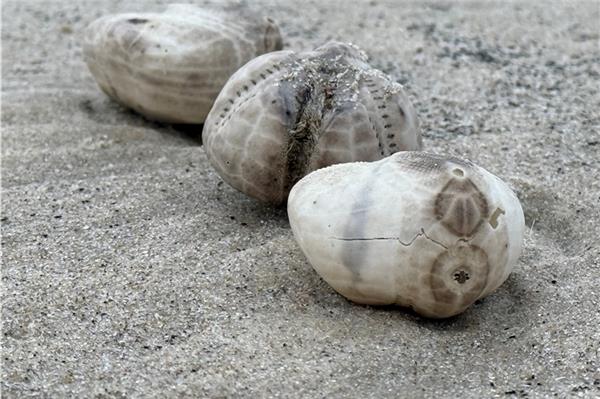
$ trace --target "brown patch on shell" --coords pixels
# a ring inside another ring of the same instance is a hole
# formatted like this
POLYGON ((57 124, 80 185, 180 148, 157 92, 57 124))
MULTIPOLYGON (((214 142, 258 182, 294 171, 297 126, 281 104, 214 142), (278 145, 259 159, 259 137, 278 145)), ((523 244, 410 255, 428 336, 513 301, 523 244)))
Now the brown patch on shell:
POLYGON ((486 286, 489 272, 488 256, 484 250, 474 245, 462 245, 448 249, 437 257, 432 266, 429 282, 435 300, 439 302, 442 309, 446 308, 459 311, 468 306, 476 300, 486 286))
MULTIPOLYGON (((471 180, 467 178, 452 178, 448 182, 436 197, 434 208, 434 212, 437 220, 441 221, 442 224, 453 233, 459 236, 464 237, 472 236, 481 225, 488 214, 489 210, 488 202, 483 194, 471 180)), ((460 175, 456 171, 454 175, 460 175)))

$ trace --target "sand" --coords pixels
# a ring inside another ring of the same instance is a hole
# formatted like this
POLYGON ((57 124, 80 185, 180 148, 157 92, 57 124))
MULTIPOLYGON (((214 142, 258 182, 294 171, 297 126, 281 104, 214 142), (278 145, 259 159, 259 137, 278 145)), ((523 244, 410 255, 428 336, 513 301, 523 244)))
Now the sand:
POLYGON ((600 97, 599 2, 477 2, 311 1, 251 2, 281 23, 285 48, 304 51, 332 39, 351 41, 365 49, 375 65, 405 85, 420 115, 427 151, 468 158, 509 182, 521 199, 528 227, 523 254, 504 286, 456 318, 431 322, 401 308, 356 306, 335 293, 309 266, 292 237, 285 210, 266 207, 225 185, 209 167, 195 127, 184 129, 150 122, 110 101, 96 86, 81 57, 80 32, 94 18, 112 12, 162 9, 162 1, 10 1, 2 2, 2 393, 5 398, 44 397, 60 398, 307 397, 425 397, 598 397, 600 393, 600 227, 600 97))

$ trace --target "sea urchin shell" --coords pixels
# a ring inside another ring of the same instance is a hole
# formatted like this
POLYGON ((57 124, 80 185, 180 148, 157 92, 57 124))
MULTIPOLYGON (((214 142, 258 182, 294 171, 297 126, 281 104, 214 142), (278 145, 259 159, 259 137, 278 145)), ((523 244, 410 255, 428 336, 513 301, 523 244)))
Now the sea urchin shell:
POLYGON ((224 87, 207 118, 203 132, 203 143, 209 160, 223 179, 237 189, 264 202, 279 204, 286 201, 289 191, 296 182, 309 172, 333 164, 356 161, 375 161, 398 151, 421 149, 421 140, 416 113, 401 86, 386 75, 368 65, 364 53, 353 45, 331 42, 313 51, 297 54, 290 51, 282 51, 266 54, 251 61, 235 73, 224 87))
POLYGON ((129 13, 103 17, 91 23, 85 32, 83 44, 84 58, 92 74, 100 87, 109 97, 151 119, 176 123, 202 123, 227 79, 241 66, 256 56, 271 51, 280 50, 282 45, 278 27, 271 19, 257 15, 241 4, 226 5, 219 8, 199 8, 192 5, 172 4, 162 13, 129 13))
POLYGON ((338 292, 353 301, 365 304, 396 304, 413 308, 416 312, 429 317, 448 317, 462 312, 478 299, 487 295, 503 283, 516 263, 522 248, 524 225, 523 211, 515 194, 497 177, 468 161, 418 152, 400 152, 378 162, 336 165, 313 172, 297 183, 291 191, 288 203, 288 214, 294 235, 300 247, 318 274, 338 292))

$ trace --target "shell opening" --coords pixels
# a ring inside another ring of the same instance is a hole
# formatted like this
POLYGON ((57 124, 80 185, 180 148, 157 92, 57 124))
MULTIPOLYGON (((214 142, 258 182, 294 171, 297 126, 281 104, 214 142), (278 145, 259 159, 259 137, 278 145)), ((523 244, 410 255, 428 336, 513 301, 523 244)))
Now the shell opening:
POLYGON ((453 174, 457 176, 462 177, 464 176, 464 172, 463 170, 459 168, 456 168, 452 170, 453 174))
POLYGON ((489 221, 490 226, 495 229, 496 228, 497 228, 499 223, 498 220, 501 215, 505 214, 505 212, 502 208, 498 207, 494 211, 491 215, 489 221))
POLYGON ((466 281, 470 279, 469 273, 463 270, 458 270, 460 271, 456 271, 453 276, 453 279, 460 284, 464 284, 466 281))

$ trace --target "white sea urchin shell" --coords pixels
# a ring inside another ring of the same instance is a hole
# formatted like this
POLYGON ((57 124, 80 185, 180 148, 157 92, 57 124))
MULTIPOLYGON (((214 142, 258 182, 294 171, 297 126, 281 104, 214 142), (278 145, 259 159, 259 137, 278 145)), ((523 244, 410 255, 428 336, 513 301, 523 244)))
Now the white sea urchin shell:
POLYGON ((263 53, 281 49, 282 44, 278 26, 270 19, 257 15, 242 4, 231 4, 216 8, 202 8, 185 4, 172 4, 162 13, 129 13, 103 17, 91 23, 85 32, 83 43, 84 59, 101 89, 111 98, 151 119, 176 123, 203 123, 215 99, 229 77, 246 62, 263 53))
POLYGON ((413 308, 416 312, 429 317, 448 317, 462 312, 476 300, 489 294, 505 281, 516 262, 521 251, 524 227, 523 211, 515 194, 497 177, 470 162, 454 158, 445 158, 421 152, 402 152, 373 163, 347 163, 315 171, 298 182, 291 191, 288 202, 288 214, 294 235, 300 247, 318 274, 337 291, 352 301, 367 304, 396 304, 413 308))

